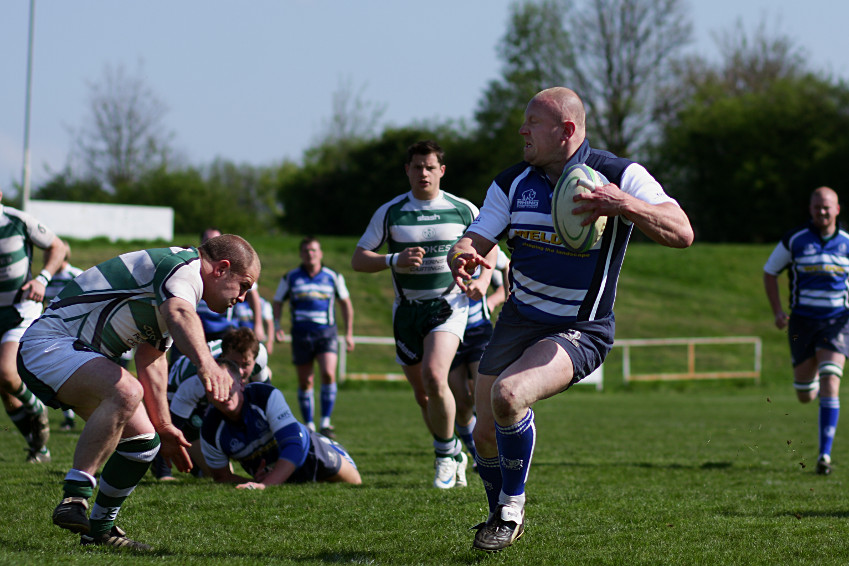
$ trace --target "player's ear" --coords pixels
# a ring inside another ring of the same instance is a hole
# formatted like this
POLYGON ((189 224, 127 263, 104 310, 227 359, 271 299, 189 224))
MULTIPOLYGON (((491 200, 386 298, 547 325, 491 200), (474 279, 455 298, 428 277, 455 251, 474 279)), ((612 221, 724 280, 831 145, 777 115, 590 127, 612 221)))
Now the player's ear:
POLYGON ((215 274, 220 276, 225 274, 229 271, 231 266, 231 262, 227 259, 217 260, 214 270, 215 274))
POLYGON ((577 128, 574 122, 570 120, 563 121, 562 140, 566 141, 572 137, 575 133, 577 128))

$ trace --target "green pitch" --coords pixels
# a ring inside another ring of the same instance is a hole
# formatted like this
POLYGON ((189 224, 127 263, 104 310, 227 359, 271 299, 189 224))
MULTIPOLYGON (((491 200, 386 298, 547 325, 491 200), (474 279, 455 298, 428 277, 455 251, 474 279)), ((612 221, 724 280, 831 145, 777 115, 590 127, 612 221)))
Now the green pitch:
MULTIPOLYGON (((359 464, 363 486, 305 485, 246 492, 183 476, 178 483, 160 484, 149 476, 129 498, 117 522, 131 535, 158 548, 152 556, 121 556, 99 549, 80 549, 76 537, 51 525, 50 515, 60 496, 62 478, 70 465, 76 434, 59 432, 60 414, 53 412, 52 465, 25 465, 24 443, 2 412, 0 421, 0 564, 172 564, 176 565, 315 564, 696 565, 846 565, 849 561, 849 426, 844 422, 836 433, 833 474, 826 478, 813 474, 817 450, 817 406, 800 406, 792 393, 786 335, 774 329, 761 283, 762 267, 773 246, 697 245, 683 252, 637 242, 627 253, 617 300, 617 338, 754 335, 764 338, 763 374, 759 386, 748 380, 621 385, 621 355, 615 348, 606 364, 604 392, 583 387, 537 404, 537 448, 529 477, 526 534, 514 547, 492 556, 472 552, 470 527, 485 518, 483 487, 473 475, 467 489, 444 492, 431 488, 433 458, 420 414, 407 385, 348 383, 341 387, 334 422, 340 439, 359 464)), ((388 274, 353 274, 348 266, 356 238, 322 238, 326 262, 344 273, 356 308, 355 335, 389 336, 391 290, 388 274)), ((263 259, 262 294, 271 299, 279 276, 297 263, 297 237, 250 238, 263 259)), ((73 263, 84 268, 120 253, 149 245, 75 242, 73 263)), ((359 347, 349 361, 350 371, 397 371, 390 347, 359 347)), ((270 358, 275 382, 295 407, 294 377, 287 346, 281 345, 270 358)), ((678 364, 671 354, 653 356, 662 364, 678 364)), ((196 235, 176 243, 194 243, 196 235)), ((720 352, 720 361, 735 356, 720 352)))
MULTIPOLYGON (((849 502, 845 496, 849 474, 849 443, 836 439, 835 472, 827 479, 813 474, 816 451, 816 407, 799 405, 790 395, 756 387, 694 394, 662 391, 600 393, 579 389, 536 406, 539 436, 528 488, 526 535, 513 547, 497 555, 485 557, 472 551, 469 527, 484 518, 484 493, 475 475, 467 488, 444 492, 431 488, 432 456, 417 408, 405 386, 350 386, 341 390, 335 422, 340 438, 358 462, 365 483, 359 487, 332 485, 283 486, 247 493, 183 475, 174 483, 158 483, 149 475, 124 506, 118 522, 132 536, 157 547, 154 555, 121 557, 125 564, 556 564, 846 564, 849 560, 849 502)), ((78 538, 51 525, 50 519, 77 435, 58 431, 59 414, 53 411, 52 464, 26 466, 22 441, 4 416, 0 426, 0 564, 115 564, 113 552, 79 548, 78 538)), ((291 400, 290 384, 279 382, 291 400)))

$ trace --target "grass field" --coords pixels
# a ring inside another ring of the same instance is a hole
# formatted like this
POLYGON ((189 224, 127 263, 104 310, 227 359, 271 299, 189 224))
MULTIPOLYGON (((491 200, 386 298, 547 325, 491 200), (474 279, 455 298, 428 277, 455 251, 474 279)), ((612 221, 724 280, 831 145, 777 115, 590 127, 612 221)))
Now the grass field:
MULTIPOLYGON (((118 523, 133 536, 157 547, 148 557, 79 548, 76 537, 51 525, 49 516, 60 495, 62 479, 71 461, 76 434, 58 431, 59 413, 53 413, 52 464, 24 465, 24 444, 6 416, 0 418, 0 564, 287 564, 844 564, 849 563, 848 444, 839 430, 834 451, 835 472, 827 478, 813 474, 817 448, 817 407, 797 404, 790 388, 786 337, 774 329, 761 286, 761 267, 772 246, 698 246, 683 252, 636 244, 626 260, 617 302, 618 338, 755 335, 764 337, 764 368, 760 385, 748 380, 622 385, 620 352, 615 349, 606 365, 604 392, 582 387, 536 405, 538 439, 528 486, 526 534, 514 547, 493 556, 472 552, 470 528, 486 516, 483 488, 473 475, 468 488, 442 492, 432 488, 432 452, 418 409, 406 384, 347 383, 341 388, 334 420, 340 439, 356 460, 364 480, 363 486, 315 485, 277 487, 261 492, 245 492, 188 477, 163 485, 148 477, 125 504, 118 523)), ((354 239, 323 239, 327 262, 345 273, 357 310, 356 335, 389 335, 388 274, 351 274, 348 263, 354 239)), ((280 273, 297 263, 297 238, 252 240, 263 258, 262 292, 270 298, 280 273)), ((360 347, 348 363, 351 371, 397 371, 389 353, 360 347)), ((74 264, 85 266, 120 252, 144 245, 76 243, 74 264)), ((271 356, 274 380, 294 406, 294 377, 285 346, 271 356)), ((641 364, 676 365, 676 355, 652 353, 641 364)), ((745 354, 721 351, 712 355, 717 364, 745 354)))

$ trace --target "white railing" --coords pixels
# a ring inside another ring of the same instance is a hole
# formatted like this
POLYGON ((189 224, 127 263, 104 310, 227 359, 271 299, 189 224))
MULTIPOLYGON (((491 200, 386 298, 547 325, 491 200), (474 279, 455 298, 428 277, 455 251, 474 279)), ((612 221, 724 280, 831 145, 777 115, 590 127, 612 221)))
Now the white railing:
POLYGON ((623 348, 623 381, 649 381, 672 380, 711 379, 736 378, 752 378, 759 382, 762 363, 762 342, 760 337, 713 337, 711 338, 681 338, 659 339, 629 339, 617 340, 613 346, 623 348), (747 344, 753 344, 753 365, 751 369, 728 371, 696 371, 696 345, 747 344), (637 347, 656 347, 659 346, 687 346, 687 364, 686 371, 671 373, 648 373, 634 374, 631 369, 631 349, 637 347))
MULTIPOLYGON (((615 340, 614 347, 623 348, 623 381, 647 381, 737 378, 752 378, 759 382, 762 363, 762 340, 758 337, 701 337, 699 338, 627 339, 615 340), (753 344, 753 368, 730 371, 696 371, 696 345, 723 345, 726 344, 753 344), (656 347, 659 346, 687 346, 687 364, 686 371, 670 373, 633 373, 631 369, 631 349, 641 347, 656 347)), ((405 379, 403 373, 347 373, 347 353, 344 347, 344 342, 340 339, 338 374, 341 382, 346 379, 365 380, 401 381, 405 379)), ((394 339, 390 337, 378 337, 354 336, 354 344, 394 345, 394 339)), ((597 389, 601 389, 602 374, 599 370, 592 382, 597 389)))

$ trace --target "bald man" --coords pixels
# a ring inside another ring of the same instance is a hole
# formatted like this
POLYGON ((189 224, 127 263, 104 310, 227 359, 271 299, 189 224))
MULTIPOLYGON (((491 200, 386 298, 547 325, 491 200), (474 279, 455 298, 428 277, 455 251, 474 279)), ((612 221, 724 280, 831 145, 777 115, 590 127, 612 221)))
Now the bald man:
POLYGON ((813 191, 809 202, 810 222, 786 233, 764 265, 764 286, 774 317, 774 324, 779 329, 788 331, 796 394, 800 402, 808 403, 819 397, 819 453, 815 473, 826 475, 831 474, 831 451, 839 417, 839 388, 846 357, 849 352, 849 317, 847 280, 849 276, 849 234, 838 227, 840 207, 837 193, 829 187, 819 187, 813 191), (788 269, 790 295, 789 300, 790 316, 783 309, 778 286, 778 274, 788 269))
POLYGON ((585 136, 585 110, 578 94, 566 88, 556 87, 539 92, 529 101, 519 133, 524 140, 524 161, 500 173, 489 188, 480 214, 447 256, 456 283, 461 289, 480 264, 489 267, 484 257, 504 234, 511 252, 511 290, 480 363, 476 392, 477 423, 474 432, 477 468, 487 494, 490 514, 475 534, 474 549, 493 552, 509 546, 524 533, 525 486, 536 440, 533 403, 562 392, 588 375, 601 364, 614 342, 613 305, 619 273, 634 225, 653 240, 668 247, 685 248, 693 242, 693 232, 686 214, 642 165, 590 147, 585 136), (601 216, 609 217, 602 238, 585 254, 566 249, 554 231, 551 214, 552 189, 566 168, 582 163, 598 171, 606 184, 575 199, 581 202, 575 213, 590 213, 584 224, 596 221, 601 216))

